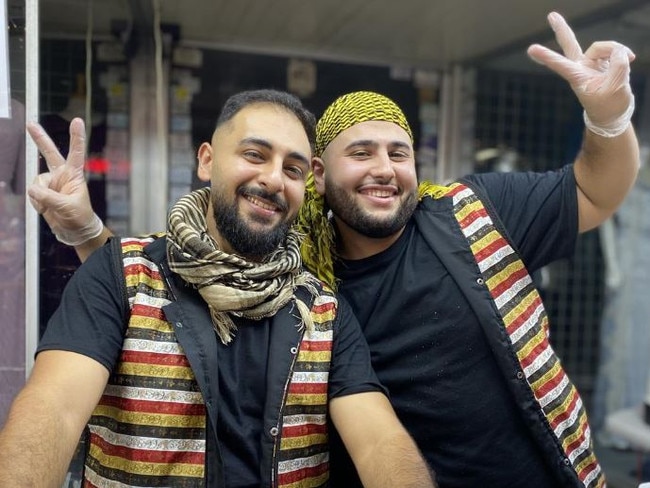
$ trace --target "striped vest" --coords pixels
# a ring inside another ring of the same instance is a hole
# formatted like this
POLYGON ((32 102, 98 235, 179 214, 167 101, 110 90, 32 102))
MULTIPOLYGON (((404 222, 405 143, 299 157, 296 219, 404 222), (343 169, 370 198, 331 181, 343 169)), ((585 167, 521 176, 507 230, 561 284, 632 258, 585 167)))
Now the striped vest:
POLYGON ((551 433, 565 456, 566 464, 571 467, 584 487, 593 488, 605 486, 605 479, 594 453, 589 425, 583 403, 575 387, 567 376, 549 342, 548 331, 548 318, 540 296, 523 263, 513 248, 500 232, 481 201, 469 187, 457 183, 447 187, 443 195, 452 199, 454 215, 469 245, 482 277, 477 281, 487 287, 497 309, 499 318, 520 364, 520 374, 524 375, 528 386, 549 424, 551 433))
MULTIPOLYGON (((174 324, 167 321, 162 307, 171 302, 171 296, 158 267, 143 251, 144 246, 154 241, 155 237, 139 239, 128 238, 121 241, 124 276, 130 311, 121 354, 102 397, 89 422, 89 447, 86 459, 84 478, 84 487, 170 487, 189 488, 205 486, 207 414, 203 396, 189 362, 174 330, 174 324)), ((278 414, 276 439, 272 454, 273 470, 262 484, 276 487, 307 488, 326 486, 329 475, 329 458, 327 428, 327 392, 333 333, 332 326, 336 313, 337 301, 331 292, 322 290, 312 305, 311 312, 315 325, 314 330, 303 330, 289 376, 285 382, 282 410, 278 414)))

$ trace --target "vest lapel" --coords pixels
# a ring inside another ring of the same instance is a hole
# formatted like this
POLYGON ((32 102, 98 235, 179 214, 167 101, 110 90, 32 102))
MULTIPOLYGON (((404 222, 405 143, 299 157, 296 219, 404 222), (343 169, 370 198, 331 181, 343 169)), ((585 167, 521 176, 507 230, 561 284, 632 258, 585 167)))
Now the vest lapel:
POLYGON ((491 215, 471 188, 454 183, 443 200, 426 200, 416 210, 416 221, 427 242, 441 260, 468 300, 478 319, 493 350, 505 352, 494 355, 517 402, 532 418, 528 424, 536 438, 551 452, 562 451, 564 475, 584 486, 593 487, 604 485, 604 477, 592 450, 590 430, 582 403, 577 391, 566 375, 548 341, 548 325, 546 313, 538 293, 523 263, 498 226, 499 222, 491 215), (458 248, 459 239, 464 239, 468 246, 466 253, 449 252, 458 248), (541 410, 547 422, 539 422, 537 414, 541 410), (445 213, 440 213, 433 209, 443 209, 445 213), (466 261, 469 257, 471 266, 466 261))

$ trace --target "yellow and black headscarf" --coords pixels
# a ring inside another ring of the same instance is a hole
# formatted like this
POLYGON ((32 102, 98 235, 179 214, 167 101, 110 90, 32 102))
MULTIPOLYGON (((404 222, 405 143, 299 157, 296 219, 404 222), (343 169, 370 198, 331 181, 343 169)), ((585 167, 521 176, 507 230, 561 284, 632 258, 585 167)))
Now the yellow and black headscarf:
MULTIPOLYGON (((342 132, 359 123, 369 121, 385 121, 395 123, 407 132, 413 143, 413 134, 402 110, 390 98, 377 93, 366 91, 359 91, 344 95, 336 99, 325 111, 316 126, 316 138, 315 155, 320 157, 330 142, 342 132)), ((327 217, 327 210, 324 199, 315 189, 313 174, 310 174, 307 181, 305 199, 296 223, 297 230, 305 236, 301 248, 303 263, 324 282, 336 290, 336 280, 333 269, 333 253, 335 253, 335 235, 333 226, 327 217)), ((420 197, 431 189, 432 184, 422 184, 419 189, 420 197)))
POLYGON ((328 144, 342 132, 359 123, 369 121, 385 121, 395 123, 407 132, 413 143, 413 134, 402 110, 390 99, 383 95, 367 91, 359 91, 344 95, 336 99, 325 111, 323 115, 319 120, 316 127, 316 140, 315 155, 320 157, 328 144))

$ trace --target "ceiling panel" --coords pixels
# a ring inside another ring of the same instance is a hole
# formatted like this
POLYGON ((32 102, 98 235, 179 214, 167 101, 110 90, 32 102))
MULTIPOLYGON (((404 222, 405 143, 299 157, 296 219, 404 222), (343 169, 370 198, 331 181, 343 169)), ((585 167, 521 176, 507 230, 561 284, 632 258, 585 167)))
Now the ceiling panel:
MULTIPOLYGON (((648 1, 578 0, 565 1, 537 0, 531 2, 515 0, 275 0, 160 0, 160 21, 179 25, 183 44, 198 46, 378 64, 392 64, 431 67, 488 59, 493 56, 524 52, 527 44, 533 41, 548 41, 552 38, 546 22, 546 14, 555 8, 574 25, 581 40, 586 32, 589 41, 603 36, 627 42, 642 58, 649 57, 650 35, 648 1)), ((84 36, 91 17, 94 36, 109 36, 111 20, 133 20, 137 26, 137 16, 152 9, 150 0, 40 0, 42 33, 49 36, 73 35, 84 36)))

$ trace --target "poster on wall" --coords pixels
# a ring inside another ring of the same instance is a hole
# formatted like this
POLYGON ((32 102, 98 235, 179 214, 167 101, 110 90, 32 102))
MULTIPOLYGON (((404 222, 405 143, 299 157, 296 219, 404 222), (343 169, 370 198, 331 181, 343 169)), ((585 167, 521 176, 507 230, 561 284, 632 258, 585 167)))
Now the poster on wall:
POLYGON ((0 9, 0 118, 11 118, 10 107, 10 92, 9 77, 10 67, 8 51, 7 6, 7 0, 1 0, 0 9))

